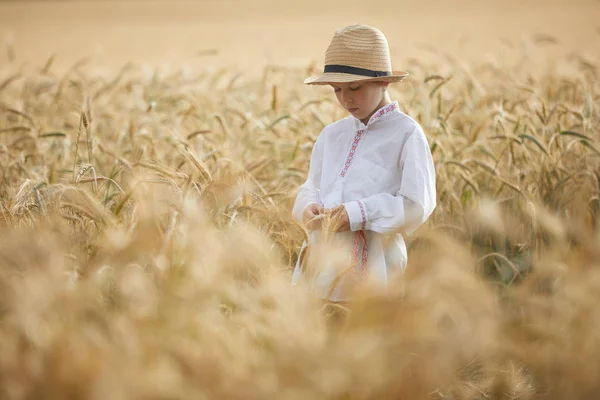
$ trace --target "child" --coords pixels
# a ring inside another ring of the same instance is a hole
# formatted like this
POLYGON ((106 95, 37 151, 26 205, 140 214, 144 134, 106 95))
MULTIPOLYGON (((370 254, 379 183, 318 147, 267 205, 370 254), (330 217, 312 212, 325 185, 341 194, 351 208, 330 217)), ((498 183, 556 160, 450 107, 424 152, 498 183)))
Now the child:
POLYGON ((309 282, 317 296, 329 301, 338 302, 350 300, 350 288, 357 283, 369 281, 385 285, 395 271, 403 271, 407 262, 407 252, 402 233, 409 234, 426 221, 436 207, 435 171, 430 150, 421 126, 414 120, 399 110, 398 103, 391 101, 387 92, 387 84, 403 80, 409 74, 392 71, 388 43, 383 33, 373 27, 362 25, 353 25, 337 30, 326 52, 324 73, 317 77, 306 79, 304 83, 312 85, 331 85, 339 102, 351 115, 324 128, 313 147, 307 180, 300 187, 292 212, 293 217, 303 223, 309 231, 309 240, 303 244, 292 280, 293 284, 310 275, 306 273, 307 251, 312 244, 332 243, 331 238, 348 245, 350 268, 345 272, 322 264, 313 266, 318 270, 309 282), (322 225, 323 221, 335 221, 327 226, 322 225))

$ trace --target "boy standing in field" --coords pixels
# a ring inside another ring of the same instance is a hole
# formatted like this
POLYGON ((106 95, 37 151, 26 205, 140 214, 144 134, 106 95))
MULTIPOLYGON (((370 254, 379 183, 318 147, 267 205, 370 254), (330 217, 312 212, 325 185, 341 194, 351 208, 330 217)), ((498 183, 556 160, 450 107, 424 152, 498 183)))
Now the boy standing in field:
POLYGON ((400 82, 408 73, 392 71, 388 43, 382 32, 370 26, 354 25, 337 30, 326 52, 324 74, 304 80, 307 85, 331 85, 339 102, 351 115, 325 127, 314 143, 307 180, 300 187, 292 212, 293 217, 303 223, 309 232, 309 239, 304 243, 291 281, 296 285, 304 278, 317 296, 332 302, 350 301, 350 290, 355 285, 368 281, 385 285, 391 275, 406 268, 407 252, 402 234, 409 234, 426 221, 436 207, 435 171, 430 150, 421 126, 414 120, 399 110, 398 103, 390 100, 387 90, 389 83, 400 82), (350 266, 341 271, 325 262, 313 263, 308 250, 317 245, 332 246, 334 242, 347 245, 350 266), (308 273, 307 265, 314 265, 314 273, 308 273))

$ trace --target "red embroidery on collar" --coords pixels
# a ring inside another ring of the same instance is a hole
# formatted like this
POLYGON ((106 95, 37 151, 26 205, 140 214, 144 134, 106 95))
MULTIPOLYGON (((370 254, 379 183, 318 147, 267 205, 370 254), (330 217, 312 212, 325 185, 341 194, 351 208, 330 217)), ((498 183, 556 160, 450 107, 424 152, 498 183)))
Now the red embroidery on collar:
POLYGON ((371 124, 382 117, 383 116, 390 113, 398 108, 396 102, 395 102, 383 107, 372 116, 371 117, 368 122, 367 125, 371 124))

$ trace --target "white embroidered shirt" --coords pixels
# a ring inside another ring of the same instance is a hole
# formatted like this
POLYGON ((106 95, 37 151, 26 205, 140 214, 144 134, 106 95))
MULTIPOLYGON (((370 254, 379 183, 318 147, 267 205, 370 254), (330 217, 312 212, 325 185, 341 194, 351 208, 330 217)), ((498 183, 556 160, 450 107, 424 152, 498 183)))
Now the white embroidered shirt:
MULTIPOLYGON (((303 212, 308 205, 315 203, 329 209, 343 204, 348 214, 351 231, 336 233, 337 238, 350 242, 354 241, 352 258, 356 265, 353 275, 342 276, 338 283, 339 271, 322 265, 311 286, 317 296, 334 301, 349 300, 344 281, 362 275, 373 281, 386 285, 390 275, 397 271, 403 271, 407 261, 406 247, 402 235, 397 231, 404 227, 404 232, 410 233, 427 220, 436 206, 435 170, 428 142, 420 125, 414 120, 399 110, 398 103, 394 102, 379 109, 365 125, 353 115, 326 126, 314 143, 307 180, 300 187, 292 212, 294 218, 301 221, 303 212), (393 234, 391 244, 384 247, 381 234, 393 234)), ((303 272, 298 261, 291 283, 296 284, 302 279, 303 272)), ((308 242, 320 241, 324 236, 323 231, 311 231, 308 242)), ((304 242, 301 251, 308 245, 304 242)))

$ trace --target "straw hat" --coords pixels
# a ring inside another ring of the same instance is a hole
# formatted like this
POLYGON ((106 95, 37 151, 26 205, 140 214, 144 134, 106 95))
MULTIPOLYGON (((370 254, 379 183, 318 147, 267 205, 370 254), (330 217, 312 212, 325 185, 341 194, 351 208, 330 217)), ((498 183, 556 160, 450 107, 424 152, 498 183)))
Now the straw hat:
POLYGON ((343 83, 359 81, 375 81, 398 82, 408 76, 408 72, 398 71, 392 71, 388 41, 381 31, 373 27, 365 25, 351 25, 337 30, 325 54, 325 61, 324 74, 306 79, 303 83, 314 85, 324 85, 332 83, 343 83))

